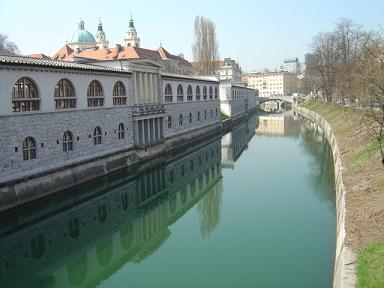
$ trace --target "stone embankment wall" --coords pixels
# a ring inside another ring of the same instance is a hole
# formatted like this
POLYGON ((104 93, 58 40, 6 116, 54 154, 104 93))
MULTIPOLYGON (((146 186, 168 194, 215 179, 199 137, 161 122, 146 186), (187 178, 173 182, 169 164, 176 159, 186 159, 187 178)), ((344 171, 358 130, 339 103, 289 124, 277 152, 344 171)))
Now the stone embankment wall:
POLYGON ((298 114, 310 120, 322 128, 332 149, 334 162, 335 176, 336 200, 337 233, 334 269, 333 288, 351 288, 356 286, 356 269, 355 265, 356 261, 356 254, 345 244, 345 216, 346 212, 345 201, 345 195, 347 192, 343 182, 343 176, 342 174, 343 168, 341 160, 341 155, 338 147, 337 140, 330 125, 322 116, 315 112, 301 107, 294 107, 298 114))

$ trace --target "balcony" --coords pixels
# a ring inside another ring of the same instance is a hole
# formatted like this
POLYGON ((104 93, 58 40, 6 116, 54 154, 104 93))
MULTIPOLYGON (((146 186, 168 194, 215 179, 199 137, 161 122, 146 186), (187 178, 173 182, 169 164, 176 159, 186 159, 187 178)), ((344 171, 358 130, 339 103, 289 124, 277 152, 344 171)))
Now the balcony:
POLYGON ((154 115, 152 114, 164 114, 165 112, 165 110, 164 105, 156 104, 141 104, 139 105, 135 105, 133 108, 133 116, 154 115))

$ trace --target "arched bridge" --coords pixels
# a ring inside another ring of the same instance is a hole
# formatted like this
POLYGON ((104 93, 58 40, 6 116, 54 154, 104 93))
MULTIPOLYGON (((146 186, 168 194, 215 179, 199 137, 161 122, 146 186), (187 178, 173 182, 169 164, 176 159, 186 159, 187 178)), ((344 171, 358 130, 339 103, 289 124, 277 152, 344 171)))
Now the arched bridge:
POLYGON ((278 102, 287 102, 292 104, 293 102, 293 96, 272 96, 270 97, 259 97, 259 105, 264 103, 267 102, 271 101, 278 102))

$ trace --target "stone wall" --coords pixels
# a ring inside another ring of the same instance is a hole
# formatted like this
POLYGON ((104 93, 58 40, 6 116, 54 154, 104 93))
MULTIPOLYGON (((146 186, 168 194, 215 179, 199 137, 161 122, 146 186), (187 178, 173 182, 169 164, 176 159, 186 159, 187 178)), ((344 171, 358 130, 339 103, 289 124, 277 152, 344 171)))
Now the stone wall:
POLYGON ((335 169, 336 207, 336 213, 337 227, 336 236, 337 234, 336 244, 333 285, 334 288, 350 288, 355 287, 356 281, 356 266, 355 268, 356 257, 355 253, 345 244, 345 215, 346 211, 345 202, 345 195, 347 192, 343 182, 342 170, 344 169, 342 165, 340 152, 338 147, 337 140, 329 123, 320 115, 313 111, 311 111, 302 107, 297 107, 296 109, 299 114, 320 126, 323 130, 332 149, 335 169))

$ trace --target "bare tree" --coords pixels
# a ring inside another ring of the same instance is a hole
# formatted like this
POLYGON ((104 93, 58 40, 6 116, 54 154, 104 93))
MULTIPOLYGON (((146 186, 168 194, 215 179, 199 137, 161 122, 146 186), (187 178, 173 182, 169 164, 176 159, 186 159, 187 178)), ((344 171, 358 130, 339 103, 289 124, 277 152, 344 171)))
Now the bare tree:
POLYGON ((7 40, 8 38, 8 36, 6 34, 0 33, 0 54, 20 54, 20 52, 18 48, 15 43, 7 40))
POLYGON ((358 100, 364 107, 366 123, 371 130, 371 134, 378 145, 381 155, 381 160, 384 166, 384 29, 380 31, 371 31, 366 38, 365 44, 363 48, 363 52, 361 57, 357 59, 356 64, 352 73, 355 80, 355 85, 360 93, 359 94, 358 100))
POLYGON ((218 42, 216 37, 215 24, 210 20, 201 16, 196 16, 194 23, 194 42, 192 45, 192 49, 194 57, 194 61, 197 62, 197 69, 199 73, 207 75, 215 73, 215 61, 219 59, 218 50, 218 42))

